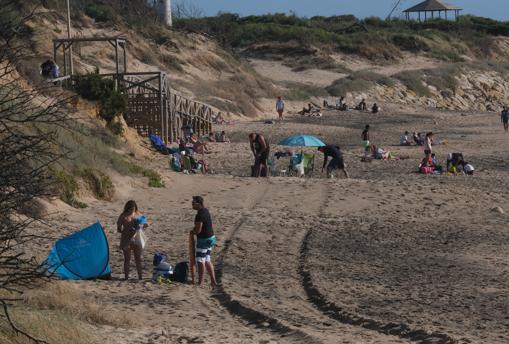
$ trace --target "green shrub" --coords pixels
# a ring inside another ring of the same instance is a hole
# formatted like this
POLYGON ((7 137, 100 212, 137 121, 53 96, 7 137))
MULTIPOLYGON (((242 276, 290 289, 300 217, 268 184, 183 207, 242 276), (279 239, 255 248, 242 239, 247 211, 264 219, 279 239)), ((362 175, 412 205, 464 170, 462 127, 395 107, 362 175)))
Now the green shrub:
POLYGON ((95 197, 102 200, 109 200, 113 197, 114 191, 114 186, 109 176, 98 170, 87 168, 78 172, 78 175, 86 182, 93 192, 95 197))
POLYGON ((328 95, 327 91, 321 87, 305 84, 294 82, 286 82, 285 85, 288 90, 284 93, 284 98, 290 100, 307 100, 313 97, 323 97, 328 95))
POLYGON ((345 96, 349 92, 363 92, 369 90, 375 83, 361 79, 354 79, 350 77, 339 79, 333 82, 334 83, 326 88, 327 92, 332 96, 338 97, 345 96))
POLYGON ((449 90, 454 91, 459 86, 459 82, 455 76, 459 74, 459 68, 453 65, 441 68, 425 70, 425 79, 426 83, 435 87, 439 90, 449 90))
POLYGON ((371 71, 367 70, 363 70, 352 73, 349 78, 353 80, 358 79, 359 79, 376 83, 382 85, 389 86, 391 87, 395 85, 395 80, 390 77, 371 71))
POLYGON ((413 91, 419 96, 430 96, 430 90, 423 83, 423 75, 422 71, 404 71, 395 75, 394 77, 401 81, 408 89, 413 91))
POLYGON ((404 50, 412 52, 429 51, 430 47, 426 43, 426 42, 419 37, 415 35, 405 34, 397 34, 392 37, 393 43, 400 48, 404 50))
POLYGON ((97 22, 109 22, 113 21, 114 17, 114 13, 111 7, 109 6, 97 4, 90 4, 85 7, 85 14, 92 18, 97 22))
POLYGON ((115 170, 122 174, 127 174, 142 175, 145 177, 149 178, 149 187, 155 187, 160 188, 165 186, 163 181, 161 175, 155 171, 138 165, 126 160, 119 155, 115 155, 111 160, 112 165, 115 170))
POLYGON ((101 77, 98 73, 91 73, 84 75, 77 75, 74 79, 74 89, 79 95, 88 100, 94 101, 98 101, 100 105, 100 116, 108 122, 108 123, 112 121, 114 117, 124 113, 127 109, 127 96, 115 90, 115 84, 113 80, 101 77))
POLYGON ((56 181, 57 191, 61 200, 66 203, 75 208, 86 208, 87 206, 86 204, 77 200, 75 195, 78 190, 78 185, 75 179, 75 177, 69 174, 62 170, 50 170, 56 181))

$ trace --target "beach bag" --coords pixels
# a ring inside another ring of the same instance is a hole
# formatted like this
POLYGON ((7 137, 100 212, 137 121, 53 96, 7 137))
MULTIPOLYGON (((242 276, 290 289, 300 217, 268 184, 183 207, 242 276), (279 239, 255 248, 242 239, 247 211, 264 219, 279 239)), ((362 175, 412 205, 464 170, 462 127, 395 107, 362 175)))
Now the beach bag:
POLYGON ((429 166, 424 166, 420 168, 421 172, 421 173, 426 174, 432 174, 434 170, 434 168, 429 166))
POLYGON ((187 262, 181 262, 177 264, 176 265, 173 271, 172 278, 173 281, 183 283, 187 283, 189 274, 189 266, 187 262))
POLYGON ((173 270, 172 266, 167 262, 166 261, 162 261, 156 266, 154 266, 152 280, 157 281, 159 277, 166 279, 170 279, 172 278, 173 270))
POLYGON ((143 250, 145 246, 147 238, 146 237, 143 230, 137 230, 132 240, 133 244, 142 248, 143 250))

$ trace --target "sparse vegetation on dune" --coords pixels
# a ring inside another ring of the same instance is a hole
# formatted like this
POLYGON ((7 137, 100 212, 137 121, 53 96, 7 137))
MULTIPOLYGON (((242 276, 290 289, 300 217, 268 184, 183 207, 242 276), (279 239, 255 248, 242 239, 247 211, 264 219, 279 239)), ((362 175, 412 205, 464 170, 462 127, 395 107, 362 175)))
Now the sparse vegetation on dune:
POLYGON ((223 14, 215 17, 182 19, 176 20, 176 27, 181 29, 204 32, 219 38, 219 42, 225 46, 235 48, 244 48, 257 44, 294 41, 302 45, 326 46, 338 51, 359 55, 374 60, 382 59, 389 60, 399 58, 402 51, 421 53, 447 61, 456 62, 461 61, 461 55, 466 54, 477 56, 480 41, 485 41, 489 50, 489 37, 509 34, 509 22, 503 22, 472 16, 462 16, 457 22, 437 19, 421 23, 401 20, 384 20, 374 17, 361 20, 351 16, 315 17, 307 18, 281 14, 241 17, 234 14, 223 14))

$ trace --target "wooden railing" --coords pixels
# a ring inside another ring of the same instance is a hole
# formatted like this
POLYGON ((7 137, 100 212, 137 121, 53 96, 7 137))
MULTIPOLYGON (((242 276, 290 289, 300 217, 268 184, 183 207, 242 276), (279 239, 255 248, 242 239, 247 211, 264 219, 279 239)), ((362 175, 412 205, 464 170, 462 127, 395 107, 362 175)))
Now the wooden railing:
POLYGON ((113 77, 120 90, 126 93, 128 97, 128 108, 125 118, 128 125, 136 129, 139 134, 146 136, 153 134, 159 135, 166 143, 173 142, 182 135, 183 126, 191 126, 194 133, 200 136, 210 133, 212 129, 212 120, 214 116, 214 111, 210 106, 186 97, 171 89, 168 78, 164 72, 147 72, 143 73, 100 74, 104 77, 113 77))

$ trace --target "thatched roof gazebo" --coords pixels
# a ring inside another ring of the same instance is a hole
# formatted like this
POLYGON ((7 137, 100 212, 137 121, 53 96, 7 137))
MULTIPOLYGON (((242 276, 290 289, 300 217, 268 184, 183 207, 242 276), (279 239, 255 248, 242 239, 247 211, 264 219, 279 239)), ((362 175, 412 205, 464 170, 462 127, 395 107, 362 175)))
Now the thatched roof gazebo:
POLYGON ((446 4, 439 0, 426 0, 404 11, 407 20, 411 20, 411 13, 418 13, 418 20, 421 21, 422 16, 426 20, 436 18, 442 18, 442 13, 444 14, 443 19, 449 19, 448 14, 452 12, 454 14, 450 19, 458 19, 459 13, 462 9, 458 7, 446 4))

